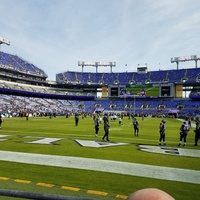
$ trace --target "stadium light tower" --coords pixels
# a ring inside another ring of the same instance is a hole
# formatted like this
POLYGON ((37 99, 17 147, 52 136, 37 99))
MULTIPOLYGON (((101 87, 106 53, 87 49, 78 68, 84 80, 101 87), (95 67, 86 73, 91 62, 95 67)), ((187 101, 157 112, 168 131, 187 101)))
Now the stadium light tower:
POLYGON ((6 39, 5 39, 2 37, 0 37, 0 51, 1 49, 1 45, 3 44, 10 45, 10 41, 6 39))
POLYGON ((197 63, 199 59, 200 61, 200 55, 192 55, 190 56, 185 56, 175 57, 171 58, 171 63, 177 62, 176 63, 177 65, 177 69, 179 69, 179 62, 194 61, 195 61, 195 66, 197 69, 197 63))
POLYGON ((96 67, 96 74, 98 71, 98 67, 110 67, 110 71, 112 72, 112 68, 116 66, 116 62, 97 62, 83 61, 78 61, 78 66, 82 66, 82 73, 85 66, 91 66, 96 67))

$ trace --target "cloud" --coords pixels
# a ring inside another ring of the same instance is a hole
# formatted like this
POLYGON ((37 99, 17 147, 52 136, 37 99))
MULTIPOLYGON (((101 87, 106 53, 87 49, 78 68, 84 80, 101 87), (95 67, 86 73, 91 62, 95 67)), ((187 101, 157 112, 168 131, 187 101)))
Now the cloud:
MULTIPOLYGON (((53 0, 18 0, 17 3, 13 0, 0 0, 0 16, 1 36, 11 40, 11 46, 2 46, 2 50, 18 55, 31 62, 41 68, 48 74, 50 79, 55 79, 56 73, 60 73, 68 70, 73 71, 81 71, 82 69, 78 65, 78 61, 116 61, 117 65, 113 70, 117 72, 130 71, 136 71, 137 65, 143 65, 147 62, 149 70, 158 70, 158 68, 176 68, 176 66, 170 63, 170 59, 175 56, 199 54, 200 32, 200 14, 198 10, 200 2, 193 0, 170 0, 166 1, 162 0, 125 0, 121 1, 117 0, 61 0, 57 1, 53 0)), ((99 71, 109 72, 110 68, 100 68, 99 71)), ((84 70, 95 71, 95 69, 88 67, 84 70)), ((191 66, 190 62, 185 65, 191 66)))

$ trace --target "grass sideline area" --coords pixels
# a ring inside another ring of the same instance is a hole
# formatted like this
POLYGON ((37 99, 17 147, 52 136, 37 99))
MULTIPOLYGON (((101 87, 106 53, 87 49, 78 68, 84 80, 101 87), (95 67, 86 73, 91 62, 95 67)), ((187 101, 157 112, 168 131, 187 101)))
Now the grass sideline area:
MULTIPOLYGON (((108 146, 97 148, 80 146, 75 139, 100 142, 104 132, 102 123, 100 126, 99 136, 95 138, 93 118, 89 117, 82 119, 80 116, 79 125, 75 127, 74 117, 64 118, 66 117, 58 117, 50 119, 47 117, 40 117, 36 118, 30 118, 27 122, 25 118, 3 118, 2 129, 0 132, 0 151, 23 152, 41 154, 65 156, 110 160, 175 168, 197 170, 200 174, 200 162, 199 158, 146 152, 138 150, 138 144, 158 146, 159 134, 158 128, 161 118, 146 118, 143 120, 138 117, 140 132, 138 138, 133 135, 132 120, 124 117, 122 126, 119 126, 118 121, 110 121, 110 143, 126 143, 126 145, 108 146), (52 144, 32 143, 43 138, 58 138, 61 139, 52 144)), ((124 199, 131 193, 137 190, 145 188, 153 187, 161 189, 167 192, 178 200, 187 199, 189 200, 198 199, 200 195, 199 184, 188 183, 150 178, 104 172, 67 168, 29 164, 14 162, 0 161, 0 188, 9 189, 14 189, 33 192, 40 192, 71 196, 84 197, 96 199, 124 199)), ((166 119, 166 139, 167 147, 172 147, 176 148, 179 141, 179 130, 182 122, 176 119, 166 119)), ((200 146, 194 147, 194 128, 192 128, 188 134, 186 147, 183 149, 191 149, 200 150, 200 146)), ((0 197, 0 199, 6 199, 6 197, 0 197)))

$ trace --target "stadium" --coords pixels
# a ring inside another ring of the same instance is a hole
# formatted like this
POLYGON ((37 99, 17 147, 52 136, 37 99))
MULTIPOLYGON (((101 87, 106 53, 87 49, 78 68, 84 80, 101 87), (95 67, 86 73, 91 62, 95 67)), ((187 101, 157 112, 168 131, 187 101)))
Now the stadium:
MULTIPOLYGON (((42 69, 18 55, 14 55, 0 50, 0 110, 3 121, 0 137, 1 144, 0 163, 0 179, 2 199, 18 198, 41 199, 57 199, 83 199, 125 199, 134 191, 145 188, 158 188, 167 192, 177 199, 198 199, 200 194, 199 190, 200 178, 200 151, 199 146, 194 146, 195 124, 200 115, 200 69, 198 65, 199 55, 183 56, 171 58, 171 62, 177 65, 176 69, 170 70, 149 71, 147 66, 138 66, 136 72, 113 72, 117 62, 94 61, 96 62, 78 61, 77 65, 81 67, 83 72, 70 71, 62 72, 55 75, 55 81, 48 81, 48 76, 42 69), (109 118, 110 124, 110 142, 101 141, 104 134, 103 124, 100 124, 99 136, 95 138, 94 122, 94 116, 102 117, 106 114, 109 118), (183 121, 192 121, 192 125, 188 134, 186 147, 177 147, 179 140, 180 127, 183 121), (163 118, 166 122, 166 146, 158 146, 159 136, 159 124, 163 118), (140 128, 139 137, 134 137, 132 117, 138 118, 140 128), (194 61, 194 68, 181 69, 181 62, 194 61), (96 67, 96 72, 84 72, 84 68, 88 66, 96 67), (97 72, 99 67, 105 67, 110 68, 110 72, 102 73, 97 72), (74 115, 79 115, 79 124, 75 127, 74 120, 74 115), (119 126, 118 121, 119 116, 123 116, 123 125, 119 126)), ((10 42, 1 38, 1 46, 10 42)))

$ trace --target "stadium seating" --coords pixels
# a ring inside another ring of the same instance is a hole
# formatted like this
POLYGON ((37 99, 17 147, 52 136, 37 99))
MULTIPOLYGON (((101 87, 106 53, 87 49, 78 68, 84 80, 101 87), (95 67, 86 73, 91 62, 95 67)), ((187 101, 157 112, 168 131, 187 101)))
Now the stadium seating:
POLYGON ((68 81, 72 83, 74 83, 78 81, 80 84, 99 84, 102 82, 106 85, 116 85, 114 84, 120 85, 129 84, 132 80, 132 83, 145 83, 149 82, 154 83, 183 83, 181 82, 188 83, 197 83, 197 79, 200 75, 200 68, 190 68, 192 69, 167 70, 153 71, 145 73, 130 72, 114 73, 102 73, 80 72, 76 72, 68 71, 63 74, 57 74, 56 76, 58 80, 59 78, 60 83, 68 81))
POLYGON ((34 65, 16 55, 9 54, 4 52, 0 51, 0 67, 2 68, 6 68, 10 70, 21 72, 33 74, 39 76, 47 77, 46 73, 42 70, 34 65))
MULTIPOLYGON (((74 110, 79 110, 79 112, 93 113, 97 108, 103 111, 116 112, 133 112, 138 114, 153 115, 167 115, 170 110, 177 110, 180 116, 193 115, 199 114, 200 108, 200 101, 191 100, 169 99, 136 99, 97 99, 83 99, 73 100, 75 99, 62 100, 56 99, 54 95, 60 94, 68 97, 67 95, 79 96, 83 95, 88 97, 88 92, 82 90, 79 92, 72 89, 74 88, 68 89, 35 85, 21 84, 24 81, 29 81, 29 78, 19 75, 24 73, 46 78, 47 76, 44 71, 16 55, 9 54, 1 51, 0 52, 0 75, 10 78, 14 77, 20 81, 18 83, 6 81, 0 81, 0 87, 4 94, 11 90, 15 91, 15 95, 19 93, 19 97, 11 95, 10 96, 6 95, 2 96, 1 106, 8 105, 7 108, 13 108, 13 102, 22 101, 22 96, 30 93, 29 97, 26 97, 26 102, 25 104, 28 109, 36 108, 40 107, 45 113, 50 106, 54 111, 63 113, 67 110, 71 111, 74 110), (45 98, 45 100, 37 101, 33 96, 37 94, 37 97, 45 98), (52 97, 55 99, 51 100, 47 97, 52 97)), ((200 79, 200 68, 190 68, 186 69, 150 71, 145 73, 131 72, 104 73, 82 72, 69 71, 57 74, 56 75, 56 80, 58 84, 68 84, 85 86, 90 85, 100 86, 103 85, 122 85, 135 84, 154 83, 158 84, 163 83, 176 83, 193 84, 198 86, 200 79)), ((200 98, 200 93, 198 87, 192 90, 191 97, 200 98)), ((43 83, 43 79, 34 79, 35 83, 43 83)), ((20 108, 16 105, 15 105, 18 110, 20 108)))

